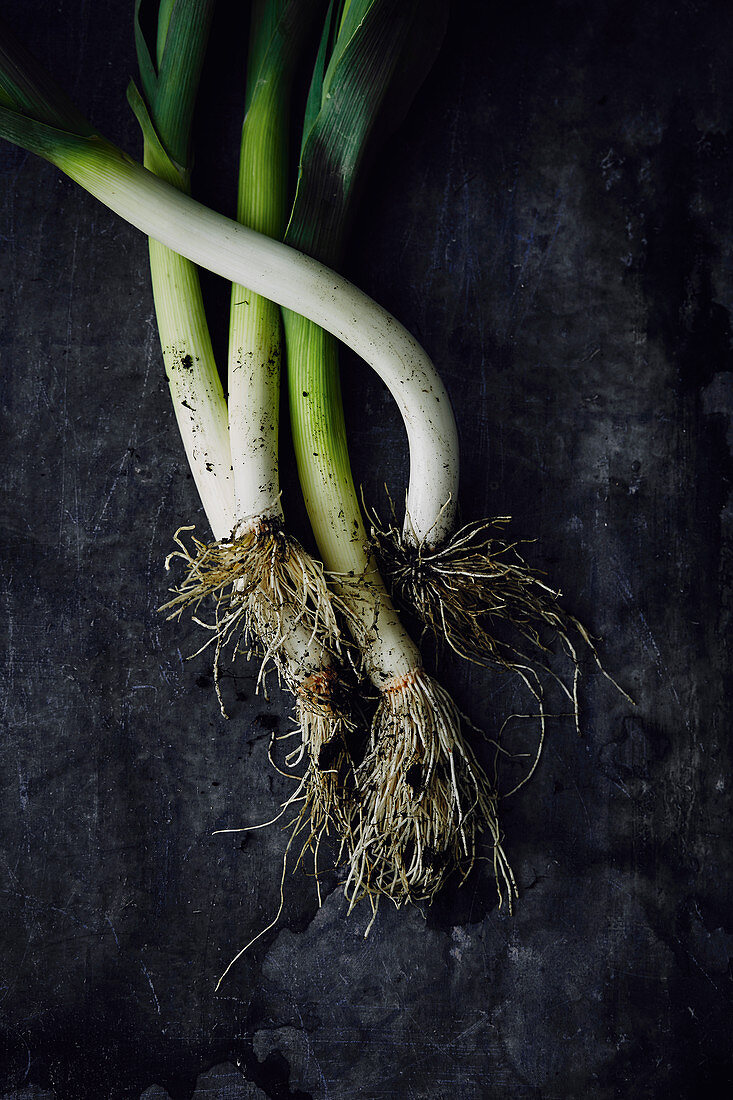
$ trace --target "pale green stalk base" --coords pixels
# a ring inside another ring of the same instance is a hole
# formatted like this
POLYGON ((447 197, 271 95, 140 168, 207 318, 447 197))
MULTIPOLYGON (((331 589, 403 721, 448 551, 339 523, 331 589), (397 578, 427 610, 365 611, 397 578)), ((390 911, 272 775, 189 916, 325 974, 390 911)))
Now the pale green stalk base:
MULTIPOLYGON (((281 351, 281 321, 278 306, 245 286, 234 283, 231 295, 228 362, 229 414, 237 515, 239 525, 260 516, 281 516, 278 461, 279 388, 281 351)), ((286 5, 259 0, 253 5, 248 63, 247 109, 242 129, 238 185, 237 222, 270 237, 280 238, 284 226, 288 121, 288 96, 296 51, 287 34, 277 33, 278 20, 286 5)))
POLYGON ((282 517, 278 462, 279 384, 281 349, 279 308, 272 302, 239 285, 232 287, 232 303, 230 313, 230 335, 228 387, 230 445, 232 456, 237 526, 241 528, 261 518, 282 517))
POLYGON ((333 338, 313 323, 290 311, 284 311, 288 364, 288 380, 293 437, 301 486, 320 553, 326 566, 341 577, 359 578, 370 568, 365 551, 368 541, 357 499, 351 472, 341 400, 341 388, 337 366, 338 348, 333 338))
POLYGON ((353 481, 348 454, 338 371, 334 368, 338 350, 334 338, 300 315, 284 312, 288 357, 288 373, 293 437, 301 486, 321 558, 329 572, 331 583, 350 612, 349 627, 355 635, 368 673, 378 688, 422 665, 419 653, 402 626, 371 556, 353 481))

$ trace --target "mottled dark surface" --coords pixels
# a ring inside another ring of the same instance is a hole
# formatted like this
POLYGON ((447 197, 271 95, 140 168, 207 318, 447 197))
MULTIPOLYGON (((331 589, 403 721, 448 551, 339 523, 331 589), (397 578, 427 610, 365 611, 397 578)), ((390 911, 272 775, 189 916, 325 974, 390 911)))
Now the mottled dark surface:
MULTIPOLYGON (((111 1098, 457 1098, 725 1096, 732 1083, 731 707, 725 683, 731 600, 731 513, 733 241, 733 7, 722 2, 456 3, 444 48, 406 123, 373 167, 348 257, 348 272, 423 340, 447 381, 463 436, 463 516, 512 513, 516 535, 537 540, 527 554, 564 591, 566 605, 602 637, 606 665, 639 702, 634 709, 591 669, 582 687, 583 739, 568 722, 554 721, 535 780, 502 807, 507 849, 522 892, 515 916, 497 910, 488 866, 424 914, 384 907, 365 942, 366 911, 347 913, 333 881, 319 912, 311 878, 289 878, 283 920, 246 955, 217 995, 213 984, 233 953, 276 912, 284 835, 276 828, 241 837, 211 836, 216 827, 268 819, 291 788, 266 762, 271 726, 289 727, 287 699, 255 695, 255 672, 242 664, 224 683, 232 720, 218 716, 208 655, 185 661, 198 644, 195 627, 170 625, 156 611, 169 583, 161 565, 179 524, 205 522, 183 462, 159 357, 143 239, 42 162, 4 145, 0 149, 2 425, 2 801, 2 920, 0 1094, 4 1100, 111 1098)), ((129 2, 6 0, 3 13, 102 130, 133 151, 139 141, 123 95, 134 61, 129 2)), ((402 429, 385 391, 351 359, 344 379, 357 475, 370 501, 381 502, 384 481, 399 499, 406 471, 402 429)), ((206 104, 223 116, 202 132, 197 183, 206 199, 230 211, 239 116, 237 42, 222 8, 215 32, 216 61, 206 74, 206 104)), ((442 659, 440 672, 471 719, 493 733, 499 716, 528 703, 501 678, 442 659)), ((285 504, 304 538, 303 509, 288 475, 285 504)), ((208 280, 220 346, 226 296, 208 280)), ((519 721, 507 734, 512 748, 532 744, 519 721)))

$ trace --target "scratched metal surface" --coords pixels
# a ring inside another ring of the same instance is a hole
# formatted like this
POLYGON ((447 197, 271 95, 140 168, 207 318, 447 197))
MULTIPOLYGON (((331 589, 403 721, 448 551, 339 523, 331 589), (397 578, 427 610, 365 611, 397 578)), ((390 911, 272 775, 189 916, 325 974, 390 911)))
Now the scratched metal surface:
MULTIPOLYGON (((719 1095, 731 1081, 731 713, 725 685, 730 598, 733 228, 731 119, 733 12, 728 5, 519 0, 513 5, 457 3, 443 51, 407 122, 374 165, 348 257, 349 273, 418 335, 436 359, 454 401, 463 441, 463 515, 513 514, 516 535, 537 540, 527 552, 602 641, 606 665, 639 703, 633 709, 590 669, 582 689, 584 737, 555 721, 534 782, 502 807, 506 844, 522 892, 515 916, 498 911, 487 868, 425 913, 384 908, 365 942, 366 912, 346 913, 337 883, 327 880, 322 910, 304 873, 288 879, 284 915, 215 994, 213 983, 233 953, 276 912, 284 835, 276 828, 242 838, 211 836, 216 827, 268 819, 291 788, 265 761, 271 729, 288 729, 287 699, 255 695, 254 669, 242 665, 224 680, 231 720, 218 716, 207 655, 185 661, 198 644, 195 627, 168 625, 156 611, 167 590, 162 562, 178 524, 204 521, 182 459, 157 348, 143 240, 47 166, 4 145, 0 149, 2 425, 2 616, 0 872, 2 915, 0 1095, 4 1100, 104 1098, 339 1098, 626 1097, 719 1095)), ((132 151, 139 142, 123 96, 133 62, 129 4, 5 2, 5 16, 103 130, 132 151)), ((370 502, 381 502, 384 481, 398 498, 406 470, 401 427, 383 389, 349 359, 344 378, 356 473, 370 502)), ((222 7, 204 95, 226 115, 200 132, 198 187, 208 200, 230 208, 238 122, 236 51, 222 7)), ((501 714, 527 705, 510 683, 443 658, 440 672, 471 720, 493 732, 501 714)), ((291 476, 285 477, 285 504, 304 538, 303 510, 291 476)), ((225 296, 207 281, 221 347, 225 296)), ((519 721, 508 733, 512 748, 530 747, 519 721)))

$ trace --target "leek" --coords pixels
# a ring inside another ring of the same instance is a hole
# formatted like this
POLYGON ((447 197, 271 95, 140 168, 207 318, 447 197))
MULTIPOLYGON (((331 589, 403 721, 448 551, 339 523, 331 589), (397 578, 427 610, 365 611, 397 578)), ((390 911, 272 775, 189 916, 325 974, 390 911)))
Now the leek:
MULTIPOLYGON (((305 830, 305 847, 312 847, 318 887, 318 848, 321 838, 334 823, 343 837, 349 830, 349 816, 345 809, 344 783, 351 769, 345 740, 350 726, 346 692, 333 659, 341 652, 339 630, 322 568, 285 528, 278 473, 278 430, 281 330, 279 306, 246 286, 234 284, 231 291, 229 342, 229 419, 235 489, 236 539, 251 570, 249 608, 295 697, 300 746, 287 760, 292 767, 306 760, 306 771, 295 794, 303 803, 293 823, 293 837, 305 830)), ((240 151, 237 221, 272 237, 280 237, 285 229, 290 90, 296 64, 320 5, 293 0, 257 0, 252 10, 245 110, 240 151)))
MULTIPOLYGON (((500 900, 505 887, 510 905, 515 885, 501 847, 496 794, 462 735, 460 713, 444 689, 425 672, 419 651, 398 619, 370 552, 349 464, 338 371, 337 347, 333 337, 302 316, 285 311, 291 420, 301 483, 320 553, 343 602, 351 612, 350 626, 358 642, 366 672, 380 692, 368 753, 357 769, 353 835, 349 837, 350 866, 345 888, 352 905, 367 895, 375 909, 381 895, 395 902, 430 900, 457 866, 465 877, 475 860, 478 835, 486 829, 491 835, 500 900)), ((419 34, 422 27, 440 28, 442 4, 396 4, 390 0, 352 0, 342 19, 329 58, 314 75, 304 131, 298 187, 285 240, 332 264, 340 260, 359 169, 397 78, 407 101, 424 74, 425 59, 433 43, 419 34)), ((429 516, 430 529, 423 528, 423 513, 416 505, 419 467, 415 467, 408 495, 408 521, 419 537, 435 536, 437 524, 450 522, 458 465, 454 460, 438 482, 437 493, 445 493, 439 517, 429 516)), ((444 437, 431 445, 444 457, 446 436, 455 451, 454 425, 447 398, 441 389, 431 427, 439 426, 444 437)), ((408 425, 415 410, 402 408, 408 425)))
MULTIPOLYGON (((165 607, 174 617, 212 595, 216 603, 214 679, 219 700, 219 648, 231 640, 236 648, 254 646, 264 652, 260 678, 270 658, 294 694, 302 748, 288 759, 294 768, 308 752, 308 767, 288 805, 302 800, 294 835, 306 828, 313 848, 332 822, 339 821, 339 767, 321 768, 318 763, 342 743, 347 724, 328 647, 338 649, 338 629, 321 567, 282 528, 277 468, 279 308, 242 287, 233 287, 230 335, 229 403, 225 401, 212 351, 196 268, 190 261, 150 239, 151 270, 159 331, 173 399, 193 469, 198 451, 210 458, 214 445, 230 462, 225 483, 228 493, 222 508, 211 464, 205 463, 209 478, 196 481, 216 539, 210 545, 193 538, 193 550, 177 535, 178 549, 167 559, 183 558, 188 574, 165 607), (207 422, 198 414, 201 408, 212 410, 207 422)), ((238 215, 262 231, 281 233, 285 213, 283 141, 278 139, 284 129, 289 78, 304 28, 313 16, 301 4, 275 2, 253 8, 238 215)), ((188 147, 193 104, 211 16, 210 0, 180 0, 173 6, 159 5, 156 62, 151 59, 139 22, 139 2, 136 6, 136 38, 143 97, 132 84, 127 94, 143 130, 146 168, 188 191, 188 147)))
MULTIPOLYGON (((234 503, 226 402, 212 349, 197 270, 191 262, 152 238, 149 242, 151 275, 159 336, 176 419, 197 489, 215 538, 227 538, 232 532, 234 503)), ((142 92, 131 82, 127 96, 144 133, 144 167, 187 194, 190 187, 190 131, 194 105, 213 9, 213 0, 184 0, 160 5, 155 60, 150 55, 139 21, 141 0, 135 0, 135 28, 142 92)))

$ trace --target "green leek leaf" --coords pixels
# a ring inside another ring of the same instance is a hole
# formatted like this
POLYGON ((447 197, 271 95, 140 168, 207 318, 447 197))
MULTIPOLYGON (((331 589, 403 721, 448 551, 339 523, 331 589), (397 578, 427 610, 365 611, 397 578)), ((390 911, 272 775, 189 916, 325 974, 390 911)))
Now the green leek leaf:
POLYGON ((0 136, 22 148, 39 156, 65 171, 76 162, 83 162, 86 154, 93 151, 94 143, 105 144, 104 139, 95 134, 81 135, 57 128, 5 107, 0 107, 0 136))
POLYGON ((157 81, 157 66, 150 53, 140 19, 140 10, 143 0, 135 0, 134 19, 134 33, 139 72, 143 98, 149 103, 153 103, 156 97, 157 81))
MULTIPOLYGON (((153 122, 158 142, 162 145, 174 165, 190 168, 190 132, 196 96, 214 8, 214 0, 160 0, 156 56, 161 59, 156 71, 142 28, 140 17, 141 0, 137 0, 135 8, 135 36, 142 91, 133 100, 143 99, 147 108, 147 115, 153 122)), ((134 108, 139 121, 138 109, 134 108)))
POLYGON ((248 65, 247 96, 241 146, 237 220, 278 239, 283 233, 287 212, 286 187, 289 93, 295 68, 305 47, 309 44, 312 25, 321 13, 323 4, 315 0, 263 0, 254 9, 248 65))
POLYGON ((300 154, 302 155, 304 145, 321 109, 323 98, 323 86, 326 70, 335 45, 345 6, 344 0, 330 0, 310 85, 305 111, 300 154))
POLYGON ((158 67, 162 65, 162 60, 168 36, 169 29, 174 7, 175 7, 179 0, 159 0, 156 43, 156 55, 158 67))
MULTIPOLYGON (((93 128, 65 94, 34 58, 20 43, 5 24, 0 20, 0 106, 61 131, 84 136, 94 133, 93 128)), ((8 134, 9 140, 22 144, 8 134)))
POLYGON ((434 59, 444 31, 447 12, 445 0, 353 0, 346 11, 325 73, 317 73, 313 81, 321 86, 321 107, 305 138, 302 150, 297 190, 285 239, 293 246, 335 266, 344 244, 357 176, 367 153, 373 150, 375 137, 394 128, 400 122, 434 59))
POLYGON ((185 166, 175 162, 163 145, 149 112, 148 106, 132 79, 127 88, 128 102, 140 126, 145 144, 146 166, 157 175, 182 190, 188 191, 190 175, 185 166))

